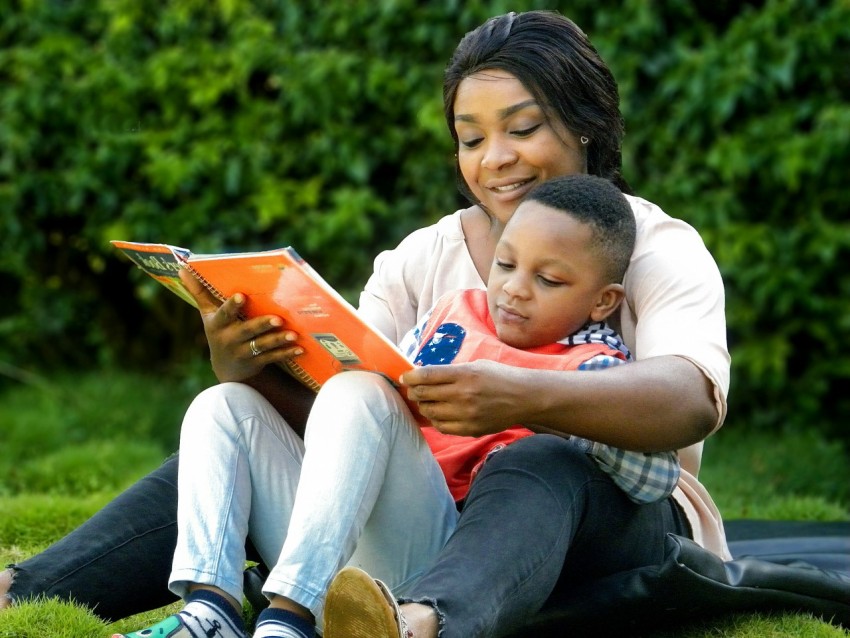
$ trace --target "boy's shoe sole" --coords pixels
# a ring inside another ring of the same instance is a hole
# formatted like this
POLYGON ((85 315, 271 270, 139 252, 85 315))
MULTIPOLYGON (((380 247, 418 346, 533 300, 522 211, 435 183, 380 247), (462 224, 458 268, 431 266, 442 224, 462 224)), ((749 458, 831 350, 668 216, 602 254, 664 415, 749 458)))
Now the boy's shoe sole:
POLYGON ((191 638, 193 635, 183 624, 177 615, 172 615, 152 626, 138 631, 127 634, 113 634, 112 638, 191 638))
POLYGON ((373 579, 364 571, 353 567, 344 567, 331 582, 326 598, 324 613, 324 638, 407 638, 411 636, 397 604, 389 589, 382 583, 373 579))

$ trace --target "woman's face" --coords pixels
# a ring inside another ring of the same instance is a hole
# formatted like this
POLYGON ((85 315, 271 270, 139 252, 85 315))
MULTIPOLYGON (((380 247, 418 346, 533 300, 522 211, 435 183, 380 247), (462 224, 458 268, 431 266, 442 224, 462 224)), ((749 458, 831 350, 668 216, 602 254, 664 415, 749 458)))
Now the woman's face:
POLYGON ((503 225, 509 220, 523 196, 537 184, 556 176, 586 172, 585 155, 578 139, 559 122, 550 121, 534 97, 514 75, 494 68, 476 73, 462 80, 458 87, 454 103, 454 124, 458 139, 458 163, 464 179, 473 194, 490 214, 503 225))

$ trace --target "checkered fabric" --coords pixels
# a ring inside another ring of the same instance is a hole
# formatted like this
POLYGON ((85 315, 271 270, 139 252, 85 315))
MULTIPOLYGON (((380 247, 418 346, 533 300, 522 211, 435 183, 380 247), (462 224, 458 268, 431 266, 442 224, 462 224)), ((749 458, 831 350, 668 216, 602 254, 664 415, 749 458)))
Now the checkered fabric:
MULTIPOLYGON (((627 495, 633 501, 639 503, 647 503, 659 501, 670 495, 678 482, 680 471, 680 466, 677 451, 649 453, 629 451, 577 437, 570 437, 574 442, 595 459, 597 463, 627 495)), ((572 345, 587 343, 603 343, 614 349, 626 354, 628 360, 632 360, 631 353, 616 333, 604 324, 593 324, 563 341, 572 345)), ((626 363, 621 358, 605 355, 599 355, 579 365, 579 370, 599 370, 626 363)))

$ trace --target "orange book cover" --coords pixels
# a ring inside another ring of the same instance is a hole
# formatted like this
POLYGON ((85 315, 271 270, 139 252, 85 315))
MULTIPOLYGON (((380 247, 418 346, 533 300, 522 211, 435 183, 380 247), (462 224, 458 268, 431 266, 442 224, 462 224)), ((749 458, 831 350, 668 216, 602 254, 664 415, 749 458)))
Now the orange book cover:
MULTIPOLYGON (((290 247, 273 250, 247 253, 193 254, 187 249, 165 244, 150 244, 115 240, 110 243, 126 254, 138 267, 194 306, 194 301, 178 277, 179 268, 185 267, 218 298, 224 300, 239 291, 247 297, 244 312, 247 317, 278 314, 285 322, 285 327, 298 333, 304 353, 291 359, 286 367, 291 374, 316 391, 334 374, 347 370, 366 370, 383 374, 395 385, 400 375, 413 367, 392 342, 362 319, 354 308, 290 247)), ((412 411, 420 418, 415 406, 411 404, 412 411)))

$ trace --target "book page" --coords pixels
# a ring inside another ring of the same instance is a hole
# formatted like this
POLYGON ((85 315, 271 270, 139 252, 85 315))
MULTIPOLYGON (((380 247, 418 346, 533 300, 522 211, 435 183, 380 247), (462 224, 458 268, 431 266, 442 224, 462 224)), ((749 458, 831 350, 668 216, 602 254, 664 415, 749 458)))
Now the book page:
POLYGON ((181 263, 192 254, 190 250, 165 244, 130 242, 114 240, 110 243, 120 250, 138 267, 172 292, 191 305, 197 307, 194 299, 180 280, 178 274, 182 267, 181 263))

